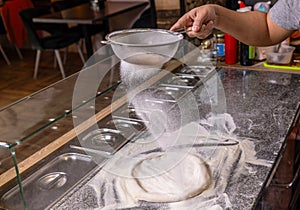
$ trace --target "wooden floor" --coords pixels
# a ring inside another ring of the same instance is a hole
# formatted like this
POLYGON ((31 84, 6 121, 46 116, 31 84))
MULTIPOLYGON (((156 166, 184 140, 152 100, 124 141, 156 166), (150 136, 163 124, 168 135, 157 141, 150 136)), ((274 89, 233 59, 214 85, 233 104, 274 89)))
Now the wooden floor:
MULTIPOLYGON (((35 59, 36 51, 29 49, 21 49, 24 58, 22 60, 18 57, 17 53, 13 47, 5 47, 4 50, 11 61, 11 65, 7 65, 7 64, 3 58, 2 54, 0 54, 0 109, 1 109, 25 97, 62 79, 59 68, 54 66, 54 54, 52 51, 42 52, 37 79, 33 79, 33 74, 35 59)), ((66 64, 64 65, 65 69, 66 76, 73 74, 81 69, 83 65, 77 52, 70 52, 68 55, 66 64)))

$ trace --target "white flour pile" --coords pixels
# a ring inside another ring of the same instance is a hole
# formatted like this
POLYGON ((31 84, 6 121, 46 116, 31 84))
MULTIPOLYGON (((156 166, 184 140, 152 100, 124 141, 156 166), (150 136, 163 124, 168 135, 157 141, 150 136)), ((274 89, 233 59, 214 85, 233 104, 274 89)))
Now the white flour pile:
POLYGON ((132 171, 132 175, 135 179, 128 180, 126 184, 130 194, 133 195, 136 200, 142 200, 150 202, 175 202, 188 199, 201 193, 208 188, 211 183, 211 175, 205 163, 200 157, 195 154, 180 154, 177 152, 163 152, 156 154, 150 154, 143 160, 134 166, 132 171), (179 162, 174 164, 174 160, 178 159, 178 155, 184 157, 179 162))
POLYGON ((232 134, 235 127, 231 116, 227 114, 215 116, 211 114, 205 119, 187 124, 177 131, 163 134, 158 138, 169 143, 162 149, 157 141, 152 141, 151 136, 147 136, 127 145, 110 159, 101 171, 89 181, 86 185, 59 204, 55 209, 120 209, 125 208, 154 209, 226 209, 231 208, 231 203, 225 191, 229 179, 240 175, 253 173, 250 164, 271 167, 266 160, 260 160, 255 157, 254 143, 247 139, 239 139, 232 134), (207 129, 207 127, 219 127, 232 133, 227 133, 207 129), (225 119, 220 122, 220 118, 225 119), (172 139, 175 143, 170 143, 172 139))

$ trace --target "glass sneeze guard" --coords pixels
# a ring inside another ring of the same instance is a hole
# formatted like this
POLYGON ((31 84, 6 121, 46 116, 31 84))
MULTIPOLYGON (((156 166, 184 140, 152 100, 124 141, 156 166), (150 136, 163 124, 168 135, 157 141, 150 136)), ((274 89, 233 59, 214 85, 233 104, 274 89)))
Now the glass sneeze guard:
MULTIPOLYGON (((38 153, 41 148, 50 143, 64 133, 69 132, 74 128, 72 121, 72 113, 77 110, 82 108, 92 103, 97 98, 104 98, 108 96, 103 96, 118 86, 120 82, 120 78, 118 72, 114 71, 115 65, 119 60, 113 56, 97 61, 97 65, 86 65, 81 71, 18 101, 0 110, 0 123, 1 127, 0 134, 0 187, 3 187, 13 180, 19 185, 20 193, 26 210, 26 200, 23 196, 22 182, 20 174, 30 167, 22 163, 24 160, 28 159, 28 162, 32 162, 31 157, 38 153), (85 83, 88 89, 90 84, 94 84, 95 91, 90 94, 84 94, 80 95, 74 100, 74 91, 80 79, 89 81, 85 83), (102 82, 97 81, 102 79, 102 82)), ((109 104, 104 102, 103 107, 98 107, 98 109, 103 108, 109 104)))

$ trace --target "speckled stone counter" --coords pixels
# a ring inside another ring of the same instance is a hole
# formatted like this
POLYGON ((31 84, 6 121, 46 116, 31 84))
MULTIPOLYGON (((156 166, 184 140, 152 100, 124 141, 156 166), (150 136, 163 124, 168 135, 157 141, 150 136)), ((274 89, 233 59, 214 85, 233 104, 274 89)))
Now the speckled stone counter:
MULTIPOLYGON (((238 136, 247 137, 258 139, 255 143, 255 149, 257 152, 257 157, 269 160, 274 165, 278 157, 281 153, 289 130, 292 125, 295 116, 300 102, 300 74, 279 73, 275 72, 232 70, 228 69, 218 72, 222 75, 223 85, 226 94, 227 108, 228 112, 233 116, 238 127, 236 131, 238 136)), ((247 209, 254 208, 258 201, 261 190, 270 179, 271 168, 257 168, 257 173, 252 176, 240 176, 238 183, 231 183, 228 188, 227 191, 232 200, 234 205, 233 209, 247 209)))
MULTIPOLYGON (((222 160, 218 160, 219 157, 210 157, 210 163, 216 163, 227 166, 222 169, 212 172, 215 179, 215 188, 220 190, 208 196, 204 199, 190 198, 191 201, 174 203, 154 203, 140 202, 135 206, 128 206, 121 202, 115 187, 119 181, 111 175, 107 176, 101 174, 101 169, 97 170, 91 175, 90 179, 78 186, 66 197, 54 205, 54 209, 100 209, 105 206, 108 209, 205 209, 209 208, 222 209, 255 209, 261 197, 261 194, 269 182, 272 177, 272 172, 276 170, 276 166, 284 150, 287 135, 294 121, 299 108, 300 96, 300 75, 296 74, 236 69, 226 69, 220 68, 214 78, 220 78, 219 92, 225 93, 225 100, 219 101, 224 109, 218 111, 225 112, 231 116, 236 126, 233 132, 228 138, 231 143, 240 140, 239 150, 222 147, 228 153, 222 160), (249 157, 251 152, 255 153, 253 157, 249 157), (242 144, 242 142, 251 142, 251 144, 242 144), (108 198, 110 191, 113 198, 108 198), (236 158, 231 161, 230 156, 236 158)), ((145 154, 150 151, 157 152, 157 149, 150 150, 139 147, 136 141, 125 146, 123 154, 145 154)), ((201 106, 200 115, 204 116, 209 113, 213 105, 209 104, 201 106)), ((120 167, 126 167, 126 161, 116 160, 120 167)), ((194 149, 200 154, 204 151, 194 149)), ((214 152, 220 149, 218 148, 214 148, 214 152)), ((211 153, 216 155, 219 153, 211 153)))

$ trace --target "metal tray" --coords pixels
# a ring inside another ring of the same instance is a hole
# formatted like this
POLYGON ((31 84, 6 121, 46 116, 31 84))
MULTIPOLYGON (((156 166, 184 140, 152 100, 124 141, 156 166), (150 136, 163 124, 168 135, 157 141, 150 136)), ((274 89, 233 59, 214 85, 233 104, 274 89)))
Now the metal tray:
POLYGON ((134 120, 130 119, 123 118, 114 116, 113 119, 107 122, 107 126, 111 126, 114 127, 120 131, 124 134, 127 134, 123 136, 127 137, 136 134, 136 133, 145 129, 145 124, 141 121, 134 120))
POLYGON ((166 82, 170 85, 174 85, 180 87, 190 88, 194 88, 198 83, 201 79, 199 76, 190 74, 184 74, 178 73, 168 81, 166 82))
POLYGON ((208 76, 210 74, 215 71, 215 67, 209 66, 187 66, 183 67, 180 71, 182 73, 187 74, 196 75, 202 78, 204 78, 208 76))
POLYGON ((142 122, 143 122, 139 115, 137 114, 133 105, 131 103, 130 105, 121 107, 120 109, 113 113, 114 118, 115 117, 122 118, 126 119, 131 120, 142 122))
MULTIPOLYGON (((33 174, 27 178, 23 182, 22 180, 23 185, 24 193, 27 205, 27 209, 32 210, 38 210, 45 209, 59 199, 88 174, 89 170, 90 171, 97 166, 93 161, 91 157, 87 155, 76 153, 66 153, 57 157, 38 170, 33 174)), ((10 190, 2 196, 0 205, 8 209, 24 209, 23 203, 18 186, 16 186, 10 190)))
POLYGON ((128 137, 126 133, 122 133, 120 130, 108 128, 100 128, 91 131, 86 135, 84 136, 80 142, 82 147, 89 149, 93 149, 94 151, 98 151, 96 150, 107 152, 108 154, 112 154, 122 147, 126 142, 128 142, 133 134, 129 137, 128 137))
POLYGON ((160 84, 159 88, 158 86, 157 89, 158 90, 164 91, 167 94, 171 96, 175 100, 180 98, 189 91, 188 90, 187 88, 182 88, 181 86, 171 85, 171 86, 168 84, 160 84))

